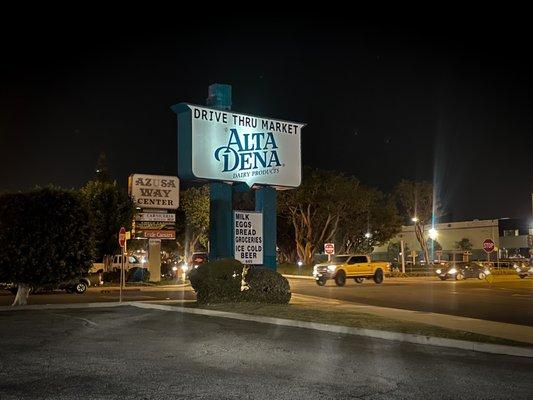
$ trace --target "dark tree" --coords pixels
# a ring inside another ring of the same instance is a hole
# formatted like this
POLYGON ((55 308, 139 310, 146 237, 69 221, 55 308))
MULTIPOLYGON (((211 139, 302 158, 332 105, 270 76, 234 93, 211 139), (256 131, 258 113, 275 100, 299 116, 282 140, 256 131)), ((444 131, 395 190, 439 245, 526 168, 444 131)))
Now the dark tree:
POLYGON ((95 171, 95 176, 94 180, 95 180, 102 183, 111 183, 112 181, 109 172, 106 153, 102 152, 99 156, 96 166, 95 171))
POLYGON ((6 194, 0 196, 0 245, 2 249, 0 253, 0 281, 15 283, 19 288, 13 305, 26 304, 31 287, 54 285, 80 276, 89 270, 93 261, 93 245, 88 212, 84 202, 78 193, 54 188, 44 188, 24 193, 6 194))
POLYGON ((87 205, 90 215, 90 224, 94 233, 96 256, 97 261, 103 259, 106 266, 109 264, 111 257, 120 250, 118 243, 118 232, 123 225, 127 231, 131 229, 134 211, 135 207, 133 202, 126 192, 121 189, 115 182, 103 182, 96 180, 91 180, 80 191, 87 205))
POLYGON ((395 195, 400 209, 406 222, 410 223, 414 223, 414 228, 416 237, 423 251, 424 256, 427 266, 430 262, 427 240, 424 234, 424 229, 425 225, 431 225, 434 219, 442 215, 440 204, 434 195, 434 188, 432 184, 427 182, 415 182, 404 180, 396 186, 395 195))

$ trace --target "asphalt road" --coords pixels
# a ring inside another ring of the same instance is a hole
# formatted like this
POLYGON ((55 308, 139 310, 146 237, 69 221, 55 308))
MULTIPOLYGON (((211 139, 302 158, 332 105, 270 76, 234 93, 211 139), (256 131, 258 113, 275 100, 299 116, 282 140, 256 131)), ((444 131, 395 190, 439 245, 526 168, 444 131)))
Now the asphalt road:
POLYGON ((125 307, 113 308, 0 312, 0 399, 307 399, 527 399, 533 392, 533 359, 494 355, 410 344, 241 321, 125 307))
MULTIPOLYGON (((396 279, 386 280, 382 285, 376 285, 370 280, 360 285, 350 280, 345 287, 338 287, 331 281, 324 287, 320 287, 311 280, 290 279, 291 290, 295 293, 337 299, 372 305, 449 314, 523 325, 533 326, 533 277, 520 280, 501 282, 490 285, 486 282, 473 279, 458 282, 421 279, 396 279)), ((118 301, 118 289, 105 288, 91 288, 83 295, 70 294, 60 291, 51 293, 30 295, 29 304, 43 304, 118 301)), ((130 301, 171 300, 195 300, 195 295, 190 287, 172 288, 153 287, 126 291, 123 300, 130 301)), ((11 305, 13 297, 8 291, 0 291, 0 305, 11 305)))
POLYGON ((343 287, 337 287, 332 280, 324 287, 319 287, 313 280, 290 279, 292 292, 296 293, 337 299, 372 305, 447 314, 524 325, 533 326, 533 277, 491 284, 477 279, 470 279, 462 281, 449 281, 413 279, 394 279, 377 286, 372 280, 360 284, 350 281, 343 287))

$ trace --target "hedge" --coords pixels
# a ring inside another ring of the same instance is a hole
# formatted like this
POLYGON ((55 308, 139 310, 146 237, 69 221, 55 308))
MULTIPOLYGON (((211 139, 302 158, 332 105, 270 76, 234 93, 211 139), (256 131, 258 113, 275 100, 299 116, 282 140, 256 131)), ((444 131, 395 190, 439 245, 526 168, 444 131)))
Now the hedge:
POLYGON ((250 267, 245 276, 246 290, 241 290, 242 275, 244 266, 238 261, 231 259, 226 259, 203 264, 189 274, 191 284, 197 295, 197 303, 202 304, 236 302, 246 302, 269 303, 285 304, 290 301, 291 293, 288 281, 281 275, 275 271, 261 267, 250 267))

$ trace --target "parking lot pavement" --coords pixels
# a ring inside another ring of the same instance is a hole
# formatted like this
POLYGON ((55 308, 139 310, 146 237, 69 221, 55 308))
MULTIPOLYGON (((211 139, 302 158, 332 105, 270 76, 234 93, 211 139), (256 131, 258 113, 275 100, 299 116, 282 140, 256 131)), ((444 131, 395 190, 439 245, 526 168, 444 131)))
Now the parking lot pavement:
MULTIPOLYGON (((56 291, 44 293, 31 294, 29 298, 28 304, 51 304, 76 303, 110 302, 119 300, 119 292, 118 287, 91 287, 83 294, 69 294, 63 291, 56 291)), ((129 288, 123 292, 123 301, 129 301, 171 300, 195 300, 195 295, 190 286, 181 286, 177 287, 157 287, 129 288)), ((0 306, 8 306, 12 304, 14 297, 11 293, 5 290, 0 290, 0 306)))
POLYGON ((316 285, 314 281, 299 279, 289 279, 292 293, 321 297, 377 306, 454 315, 472 318, 522 325, 533 326, 533 278, 519 279, 491 284, 477 279, 470 279, 462 281, 441 281, 435 278, 404 281, 400 279, 386 280, 382 285, 376 285, 371 280, 359 285, 349 279, 345 287, 337 287, 332 280, 323 287, 316 285))
POLYGON ((0 312, 0 399, 130 399, 189 399, 193 398, 315 399, 361 398, 376 399, 438 399, 451 398, 474 399, 527 399, 533 389, 533 360, 526 358, 501 356, 401 343, 241 321, 126 307, 103 309, 52 310, 0 312))

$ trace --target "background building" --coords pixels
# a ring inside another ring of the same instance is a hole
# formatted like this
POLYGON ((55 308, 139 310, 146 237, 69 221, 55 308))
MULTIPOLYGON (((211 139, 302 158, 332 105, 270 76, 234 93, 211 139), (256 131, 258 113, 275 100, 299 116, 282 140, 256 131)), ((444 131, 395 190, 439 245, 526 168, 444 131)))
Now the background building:
MULTIPOLYGON (((450 260, 463 260, 464 243, 471 245, 468 256, 470 260, 487 260, 487 255, 483 249, 483 240, 488 239, 493 239, 499 254, 494 253, 490 256, 496 261, 496 256, 502 258, 522 256, 529 257, 532 244, 533 228, 529 219, 514 219, 504 218, 499 219, 464 221, 458 222, 440 223, 435 225, 437 248, 430 249, 430 257, 433 253, 433 259, 450 260), (438 244, 443 249, 438 251, 438 244), (460 241, 464 241, 461 247, 460 241)), ((413 226, 403 226, 401 232, 387 244, 374 248, 373 259, 386 259, 392 262, 396 255, 399 241, 403 240, 406 247, 406 261, 412 262, 411 252, 416 252, 416 262, 422 260, 421 248, 416 238, 413 226)), ((425 227, 425 236, 429 238, 429 225, 425 227)))

